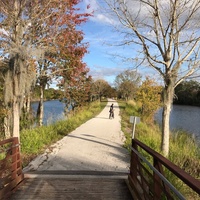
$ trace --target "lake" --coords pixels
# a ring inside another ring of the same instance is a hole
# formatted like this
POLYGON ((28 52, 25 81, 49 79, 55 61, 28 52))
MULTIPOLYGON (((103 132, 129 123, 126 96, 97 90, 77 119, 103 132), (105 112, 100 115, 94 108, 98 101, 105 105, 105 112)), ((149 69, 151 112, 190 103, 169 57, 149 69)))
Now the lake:
MULTIPOLYGON (((170 126, 171 130, 176 129, 181 129, 189 132, 200 138, 200 107, 191 106, 173 105, 170 117, 170 126)), ((160 124, 161 124, 162 114, 162 109, 161 109, 156 113, 155 118, 155 120, 160 124)))
MULTIPOLYGON (((65 115, 64 117, 64 112, 65 104, 61 102, 58 100, 52 100, 50 101, 45 101, 44 104, 44 116, 43 123, 44 125, 48 125, 53 123, 59 120, 60 120, 64 119, 65 115)), ((38 104, 38 102, 33 102, 31 105, 34 112, 36 115, 38 104)))

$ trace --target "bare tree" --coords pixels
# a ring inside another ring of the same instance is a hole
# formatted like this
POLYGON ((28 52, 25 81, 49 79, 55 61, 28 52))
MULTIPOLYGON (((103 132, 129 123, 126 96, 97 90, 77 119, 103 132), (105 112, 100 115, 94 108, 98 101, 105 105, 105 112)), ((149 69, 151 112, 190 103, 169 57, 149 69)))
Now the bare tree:
POLYGON ((199 29, 200 25, 199 17, 200 11, 200 0, 120 0, 105 0, 110 9, 115 15, 120 23, 118 26, 123 26, 122 30, 125 36, 124 40, 124 44, 133 44, 138 46, 143 57, 140 58, 144 60, 143 65, 147 62, 149 67, 153 68, 159 74, 163 81, 164 86, 163 89, 163 99, 162 140, 161 149, 166 157, 169 153, 169 133, 170 135, 169 125, 170 113, 172 105, 175 87, 185 79, 198 71, 200 62, 199 55, 200 45, 199 47, 200 35, 199 29))

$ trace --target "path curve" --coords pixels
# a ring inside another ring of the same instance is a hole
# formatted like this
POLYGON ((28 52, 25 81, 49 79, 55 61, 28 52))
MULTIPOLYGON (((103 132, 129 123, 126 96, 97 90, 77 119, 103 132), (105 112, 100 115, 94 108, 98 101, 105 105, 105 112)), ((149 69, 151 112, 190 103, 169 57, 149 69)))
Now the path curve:
POLYGON ((119 107, 117 102, 113 100, 109 100, 106 106, 100 114, 83 124, 79 127, 53 145, 45 151, 45 153, 39 156, 31 162, 29 164, 25 169, 24 167, 24 172, 30 171, 55 170, 77 170, 106 171, 129 172, 129 165, 130 157, 128 151, 122 147, 124 141, 124 137, 121 131, 121 119, 119 115, 119 107), (115 119, 108 119, 109 112, 109 108, 112 103, 114 104, 115 115, 115 119))

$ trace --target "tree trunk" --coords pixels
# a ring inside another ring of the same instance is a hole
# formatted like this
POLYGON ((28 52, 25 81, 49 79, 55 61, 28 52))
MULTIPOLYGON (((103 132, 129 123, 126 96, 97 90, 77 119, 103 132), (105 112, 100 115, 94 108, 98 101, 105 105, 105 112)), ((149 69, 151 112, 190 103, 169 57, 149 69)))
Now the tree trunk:
MULTIPOLYGON (((12 54, 12 56, 10 62, 10 67, 12 67, 13 80, 12 81, 12 87, 13 99, 11 100, 12 102, 12 117, 13 121, 12 134, 13 137, 18 137, 19 143, 20 141, 20 126, 19 128, 20 120, 20 102, 23 102, 24 95, 20 90, 20 81, 25 81, 20 79, 23 77, 20 77, 22 72, 21 71, 22 64, 23 62, 19 52, 12 54)), ((21 44, 21 40, 20 40, 22 35, 21 26, 21 24, 17 23, 15 27, 15 31, 14 38, 16 46, 20 46, 21 44)), ((20 2, 18 1, 14 1, 14 8, 15 12, 14 13, 15 19, 18 19, 18 16, 20 12, 20 2)))
POLYGON ((37 113, 38 125, 41 126, 43 125, 43 121, 44 111, 44 91, 43 86, 40 86, 40 100, 38 106, 37 113))
POLYGON ((16 97, 15 95, 13 98, 13 135, 12 133, 13 137, 18 137, 18 138, 20 142, 20 132, 19 127, 20 127, 19 125, 20 117, 19 104, 16 97))
POLYGON ((9 114, 8 113, 8 117, 7 115, 4 119, 4 128, 5 138, 7 139, 11 137, 11 133, 10 129, 11 121, 10 123, 11 118, 9 114))
POLYGON ((169 123, 170 121, 170 115, 173 99, 174 90, 172 82, 166 86, 165 87, 163 93, 163 105, 162 122, 162 138, 161 149, 164 155, 165 156, 167 157, 169 153, 169 145, 170 127, 169 123))
POLYGON ((30 114, 30 110, 31 100, 30 94, 28 94, 26 104, 26 111, 29 115, 30 114))

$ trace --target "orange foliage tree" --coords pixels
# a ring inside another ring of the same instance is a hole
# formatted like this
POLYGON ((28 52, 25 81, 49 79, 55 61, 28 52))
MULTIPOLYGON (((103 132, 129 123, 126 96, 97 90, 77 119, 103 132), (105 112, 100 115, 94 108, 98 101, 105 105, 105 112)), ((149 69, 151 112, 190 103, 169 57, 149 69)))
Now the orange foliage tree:
POLYGON ((137 101, 138 101, 142 104, 141 107, 141 115, 143 119, 150 123, 153 121, 155 113, 157 110, 161 105, 161 95, 162 87, 158 85, 155 81, 150 79, 147 76, 146 79, 139 88, 137 92, 137 101))

